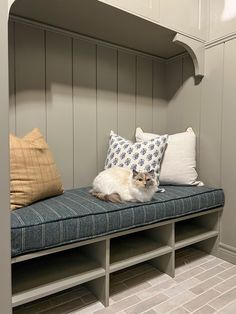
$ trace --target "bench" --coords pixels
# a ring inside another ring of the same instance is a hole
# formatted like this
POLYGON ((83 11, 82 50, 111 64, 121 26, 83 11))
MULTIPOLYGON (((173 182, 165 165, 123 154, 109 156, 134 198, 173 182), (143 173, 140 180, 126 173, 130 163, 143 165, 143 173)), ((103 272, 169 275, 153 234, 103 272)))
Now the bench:
POLYGON ((147 203, 126 203, 116 204, 100 201, 89 194, 89 188, 83 188, 68 190, 62 195, 41 201, 15 211, 11 212, 13 294, 12 301, 14 307, 86 282, 92 291, 106 307, 109 303, 109 274, 141 262, 148 261, 157 268, 173 277, 175 272, 175 251, 189 245, 193 245, 212 254, 217 254, 220 213, 224 204, 224 194, 222 189, 188 186, 165 186, 165 193, 156 193, 152 201, 147 203))

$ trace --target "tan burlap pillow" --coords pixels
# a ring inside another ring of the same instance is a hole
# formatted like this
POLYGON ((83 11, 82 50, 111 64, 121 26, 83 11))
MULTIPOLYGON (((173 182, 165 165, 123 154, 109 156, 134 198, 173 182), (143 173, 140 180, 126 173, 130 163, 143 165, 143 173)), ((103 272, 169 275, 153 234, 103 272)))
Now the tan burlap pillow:
POLYGON ((39 130, 40 129, 34 129, 23 138, 19 138, 13 135, 10 135, 10 172, 11 182, 10 186, 11 198, 11 210, 25 206, 42 199, 53 196, 58 195, 63 193, 63 189, 61 179, 52 155, 48 146, 39 130))

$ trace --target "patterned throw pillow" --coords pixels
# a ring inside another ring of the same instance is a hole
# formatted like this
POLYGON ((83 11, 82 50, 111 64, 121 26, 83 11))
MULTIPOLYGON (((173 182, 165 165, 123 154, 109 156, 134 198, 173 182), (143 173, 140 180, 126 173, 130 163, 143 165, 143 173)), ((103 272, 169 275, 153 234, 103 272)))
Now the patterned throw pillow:
POLYGON ((142 142, 132 143, 131 141, 127 140, 111 131, 110 135, 108 152, 105 164, 105 169, 110 168, 115 166, 124 167, 137 170, 138 171, 148 171, 155 170, 158 177, 159 175, 160 167, 167 143, 168 135, 159 136, 157 138, 142 142))

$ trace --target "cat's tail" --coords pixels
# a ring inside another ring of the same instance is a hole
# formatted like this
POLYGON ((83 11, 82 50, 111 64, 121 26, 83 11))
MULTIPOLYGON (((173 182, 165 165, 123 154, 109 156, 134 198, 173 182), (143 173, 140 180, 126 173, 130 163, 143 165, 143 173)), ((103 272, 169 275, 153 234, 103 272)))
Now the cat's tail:
POLYGON ((118 193, 106 194, 99 192, 95 192, 94 190, 90 190, 90 193, 94 196, 99 199, 107 202, 118 203, 122 203, 122 201, 120 195, 118 193))

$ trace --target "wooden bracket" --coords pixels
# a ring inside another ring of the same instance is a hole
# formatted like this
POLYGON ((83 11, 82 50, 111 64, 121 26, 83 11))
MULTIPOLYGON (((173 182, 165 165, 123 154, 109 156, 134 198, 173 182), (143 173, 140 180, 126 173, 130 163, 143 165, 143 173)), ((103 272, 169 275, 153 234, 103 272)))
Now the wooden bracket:
POLYGON ((196 40, 178 33, 174 36, 173 42, 178 44, 185 48, 191 57, 193 61, 195 70, 195 76, 200 77, 200 78, 204 76, 205 56, 204 50, 204 46, 202 42, 196 40))

